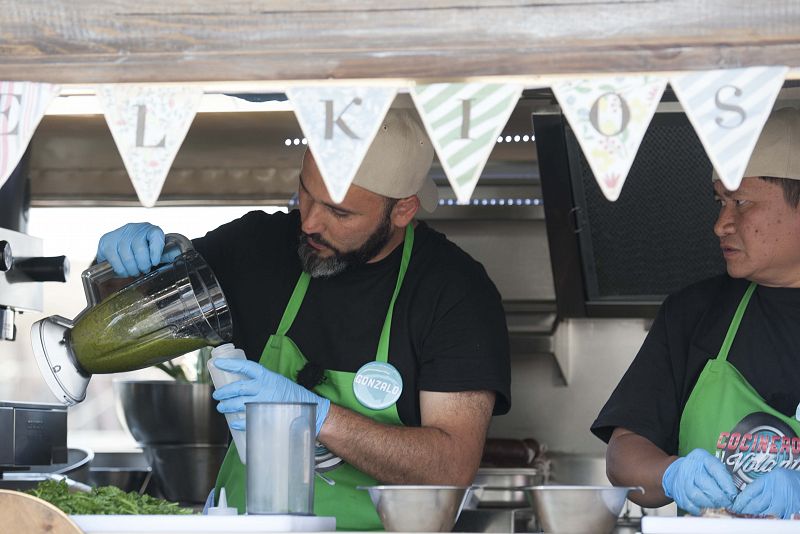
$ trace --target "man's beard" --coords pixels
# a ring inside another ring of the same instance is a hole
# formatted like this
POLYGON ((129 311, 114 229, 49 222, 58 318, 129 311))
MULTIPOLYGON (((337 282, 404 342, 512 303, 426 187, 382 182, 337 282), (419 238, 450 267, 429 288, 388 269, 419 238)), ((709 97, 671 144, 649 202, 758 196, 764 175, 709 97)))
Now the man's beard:
POLYGON ((377 229, 370 235, 362 246, 355 250, 343 253, 324 240, 319 234, 307 234, 301 231, 299 235, 298 253, 303 270, 313 278, 331 277, 339 274, 349 267, 365 264, 376 256, 390 240, 392 228, 389 209, 385 214, 377 229), (321 257, 319 252, 308 243, 309 238, 329 248, 334 254, 329 257, 321 257))

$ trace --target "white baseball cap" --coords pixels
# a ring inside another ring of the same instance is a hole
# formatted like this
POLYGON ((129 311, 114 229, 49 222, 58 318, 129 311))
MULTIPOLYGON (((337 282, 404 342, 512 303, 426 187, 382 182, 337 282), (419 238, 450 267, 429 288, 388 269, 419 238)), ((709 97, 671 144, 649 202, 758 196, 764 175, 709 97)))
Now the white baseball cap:
POLYGON ((379 129, 358 170, 352 183, 372 192, 386 197, 398 199, 416 195, 424 209, 429 212, 433 212, 438 204, 438 192, 435 184, 428 174, 433 160, 434 150, 423 125, 414 107, 390 108, 379 129))
MULTIPOLYGON (((748 177, 762 176, 800 180, 800 110, 794 108, 786 107, 773 111, 770 115, 755 146, 743 176, 748 177)), ((718 174, 713 170, 712 180, 719 180, 718 174)))

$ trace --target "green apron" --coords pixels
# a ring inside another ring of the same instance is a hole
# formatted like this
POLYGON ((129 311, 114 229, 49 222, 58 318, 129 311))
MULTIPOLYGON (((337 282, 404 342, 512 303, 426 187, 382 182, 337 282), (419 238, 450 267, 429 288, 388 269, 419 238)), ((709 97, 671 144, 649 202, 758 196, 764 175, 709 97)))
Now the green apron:
MULTIPOLYGON (((343 462, 324 474, 336 482, 334 487, 315 477, 314 497, 314 513, 319 516, 336 516, 337 530, 382 530, 382 524, 366 491, 355 489, 359 485, 376 485, 378 481, 348 464, 343 462)), ((307 360, 292 340, 286 336, 300 308, 311 278, 303 271, 296 285, 275 334, 269 338, 263 350, 259 363, 267 368, 296 381, 297 373, 306 365, 307 360)), ((353 383, 356 373, 340 371, 325 370, 323 381, 313 389, 315 393, 342 407, 347 408, 384 424, 402 425, 395 403, 381 410, 374 410, 364 406, 357 400, 353 391, 353 383)), ((236 506, 241 514, 246 512, 246 469, 239 459, 235 444, 231 443, 217 478, 215 495, 219 495, 221 487, 225 487, 229 506, 236 506)), ((380 336, 375 362, 387 363, 390 332, 393 308, 410 261, 414 238, 413 224, 406 227, 401 263, 394 291, 380 336)))
POLYGON ((717 357, 707 362, 692 391, 681 416, 679 435, 679 455, 684 456, 696 448, 704 449, 717 457, 732 475, 734 482, 740 490, 750 483, 777 467, 800 469, 800 423, 793 417, 788 417, 769 406, 733 365, 727 361, 728 354, 750 298, 758 285, 751 283, 740 302, 717 357))

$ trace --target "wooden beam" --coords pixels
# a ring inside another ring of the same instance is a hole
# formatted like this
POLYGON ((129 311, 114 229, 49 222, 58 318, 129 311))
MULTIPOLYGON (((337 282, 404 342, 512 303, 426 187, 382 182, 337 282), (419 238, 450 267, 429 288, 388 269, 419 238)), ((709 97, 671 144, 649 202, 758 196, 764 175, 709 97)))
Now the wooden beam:
POLYGON ((800 68, 800 1, 705 0, 362 0, 280 0, 276 1, 162 0, 0 0, 0 79, 45 81, 57 83, 176 82, 351 79, 368 78, 455 79, 488 76, 530 76, 554 74, 691 70, 777 64, 800 68))

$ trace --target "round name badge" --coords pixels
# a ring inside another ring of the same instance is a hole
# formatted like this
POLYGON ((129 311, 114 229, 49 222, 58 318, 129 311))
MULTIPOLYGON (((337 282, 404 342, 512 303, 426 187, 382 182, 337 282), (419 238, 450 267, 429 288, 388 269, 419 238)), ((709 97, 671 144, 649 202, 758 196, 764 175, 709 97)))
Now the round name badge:
POLYGON ((368 408, 378 410, 389 407, 397 401, 402 393, 403 385, 401 376, 394 366, 388 363, 372 361, 362 366, 357 372, 353 382, 353 391, 356 398, 362 405, 368 408))

